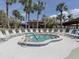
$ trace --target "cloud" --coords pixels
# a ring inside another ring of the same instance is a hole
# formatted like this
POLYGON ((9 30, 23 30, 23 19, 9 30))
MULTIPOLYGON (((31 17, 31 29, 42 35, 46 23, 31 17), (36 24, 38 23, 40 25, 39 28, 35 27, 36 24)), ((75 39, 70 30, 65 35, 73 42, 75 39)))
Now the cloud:
POLYGON ((79 9, 74 9, 70 11, 70 15, 71 13, 74 19, 76 18, 79 18, 79 9))
MULTIPOLYGON (((68 16, 69 14, 66 10, 65 12, 64 10, 63 15, 68 16)), ((57 17, 57 15, 51 15, 50 18, 55 17, 57 17)), ((59 12, 58 15, 60 14, 59 12)))
POLYGON ((21 13, 22 16, 26 16, 26 14, 25 13, 21 13))
POLYGON ((76 14, 74 13, 79 13, 79 9, 74 9, 70 11, 71 13, 76 14))
POLYGON ((75 18, 79 18, 79 9, 72 9, 74 10, 70 10, 70 12, 64 11, 63 13, 66 17, 70 14, 72 14, 72 16, 75 20, 75 18))
POLYGON ((63 15, 68 16, 69 14, 66 10, 65 12, 64 10, 63 15))
POLYGON ((57 15, 51 15, 50 18, 55 17, 57 17, 57 15))
MULTIPOLYGON (((63 13, 66 17, 70 14, 72 14, 72 16, 75 20, 75 18, 79 18, 79 9, 72 9, 74 10, 70 10, 70 12, 64 11, 63 13)), ((53 15, 49 17, 53 18, 51 17, 57 17, 57 15, 53 15)), ((58 14, 60 14, 59 12, 58 14)))

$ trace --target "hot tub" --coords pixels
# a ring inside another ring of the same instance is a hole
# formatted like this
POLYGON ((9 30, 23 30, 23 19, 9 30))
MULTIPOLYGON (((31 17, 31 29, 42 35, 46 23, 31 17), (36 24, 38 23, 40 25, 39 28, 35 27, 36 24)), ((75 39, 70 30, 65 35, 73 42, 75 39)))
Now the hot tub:
POLYGON ((62 40, 58 35, 46 34, 41 34, 37 33, 39 34, 31 33, 26 33, 25 39, 26 38, 24 42, 19 42, 17 43, 21 45, 22 43, 22 45, 33 46, 44 46, 52 42, 54 42, 62 40), (27 38, 28 38, 28 39, 27 40, 27 38))

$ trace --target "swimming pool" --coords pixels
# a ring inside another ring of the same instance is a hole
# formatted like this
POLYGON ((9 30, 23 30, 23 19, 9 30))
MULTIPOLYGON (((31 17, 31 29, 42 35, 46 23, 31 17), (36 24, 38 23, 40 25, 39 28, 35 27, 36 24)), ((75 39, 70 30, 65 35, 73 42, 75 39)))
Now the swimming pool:
POLYGON ((47 34, 43 34, 37 33, 39 34, 33 33, 26 33, 25 36, 25 41, 23 42, 19 42, 17 43, 21 45, 34 46, 44 46, 52 42, 54 42, 62 40, 58 35, 47 34))
POLYGON ((27 33, 28 37, 29 37, 31 42, 42 42, 46 40, 58 38, 60 36, 49 34, 37 34, 31 33, 27 33))

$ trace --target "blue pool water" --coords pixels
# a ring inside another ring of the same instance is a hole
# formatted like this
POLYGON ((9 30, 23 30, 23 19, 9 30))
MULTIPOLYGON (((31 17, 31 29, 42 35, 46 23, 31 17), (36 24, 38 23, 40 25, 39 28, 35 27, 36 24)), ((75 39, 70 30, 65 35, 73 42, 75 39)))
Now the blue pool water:
POLYGON ((28 33, 26 34, 30 37, 31 41, 36 42, 41 42, 49 39, 53 39, 58 38, 58 36, 49 34, 36 34, 32 33, 28 33))

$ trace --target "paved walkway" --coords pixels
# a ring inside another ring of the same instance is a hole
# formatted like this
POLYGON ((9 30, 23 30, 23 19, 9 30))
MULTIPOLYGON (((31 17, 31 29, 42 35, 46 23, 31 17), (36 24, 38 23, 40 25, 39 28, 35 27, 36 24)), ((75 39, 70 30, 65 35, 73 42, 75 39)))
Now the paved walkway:
POLYGON ((73 50, 72 51, 69 56, 64 59, 79 59, 79 48, 77 48, 73 50))
POLYGON ((77 48, 78 46, 79 48, 79 42, 77 42, 73 39, 71 39, 65 36, 60 36, 64 39, 61 41, 57 42, 53 42, 46 46, 40 47, 31 47, 25 46, 27 47, 22 47, 17 44, 18 40, 22 39, 20 38, 22 37, 13 38, 6 42, 0 44, 0 59, 63 59, 69 55, 73 49, 77 48))

